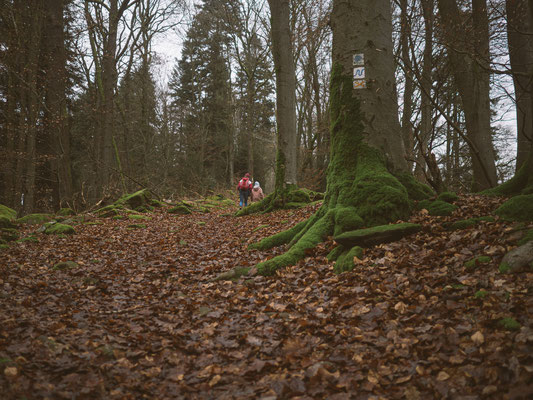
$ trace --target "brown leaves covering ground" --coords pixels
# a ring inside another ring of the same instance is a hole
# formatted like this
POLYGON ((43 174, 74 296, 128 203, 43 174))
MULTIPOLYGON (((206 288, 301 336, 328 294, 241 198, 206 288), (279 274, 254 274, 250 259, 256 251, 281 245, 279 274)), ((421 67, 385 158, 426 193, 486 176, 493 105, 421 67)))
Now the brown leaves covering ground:
POLYGON ((336 276, 325 257, 334 244, 331 240, 312 251, 306 259, 272 277, 241 278, 240 282, 210 282, 213 277, 236 266, 249 266, 284 249, 262 252, 246 250, 246 244, 289 227, 311 214, 315 208, 236 218, 222 214, 228 210, 188 216, 172 216, 159 209, 144 229, 128 230, 129 220, 102 219, 104 225, 77 225, 77 234, 71 237, 39 236, 40 243, 23 242, 0 254, 0 398, 5 399, 175 399, 431 399, 532 398, 533 388, 532 274, 504 275, 497 272, 499 262, 513 241, 510 224, 489 221, 464 231, 446 232, 439 226, 443 221, 486 215, 496 206, 497 200, 470 197, 461 199, 453 218, 430 217, 420 212, 411 219, 424 225, 421 234, 366 250, 355 271, 336 276), (493 261, 466 272, 464 262, 478 255, 490 255, 493 261), (506 331, 496 323, 502 317, 513 317, 522 325, 519 331, 506 331), (58 261, 76 261, 80 267, 55 271, 51 269, 58 261), (479 290, 487 292, 485 298, 474 298, 479 290))

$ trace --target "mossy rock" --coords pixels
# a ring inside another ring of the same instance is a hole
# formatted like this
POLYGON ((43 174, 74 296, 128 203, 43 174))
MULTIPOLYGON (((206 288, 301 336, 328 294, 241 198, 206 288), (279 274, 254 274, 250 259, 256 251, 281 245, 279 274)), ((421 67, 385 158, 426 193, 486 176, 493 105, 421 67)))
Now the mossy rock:
POLYGON ((355 246, 369 247, 375 245, 395 241, 412 234, 416 233, 421 230, 421 225, 410 223, 402 223, 396 224, 375 226, 375 227, 346 232, 334 237, 334 240, 338 243, 348 248, 355 246))
POLYGON ((151 199, 150 204, 150 206, 155 207, 164 207, 166 204, 163 202, 156 199, 151 199))
POLYGON ((342 253, 338 258, 335 265, 334 270, 337 273, 347 272, 352 271, 355 266, 354 257, 361 259, 363 255, 363 249, 358 246, 354 246, 349 250, 342 253))
POLYGON ((454 205, 444 201, 438 200, 434 200, 427 208, 427 209, 430 215, 435 216, 450 216, 458 207, 454 205))
POLYGON ((516 331, 520 330, 521 326, 519 322, 517 322, 514 318, 510 317, 505 317, 498 320, 497 325, 501 328, 510 331, 516 331))
POLYGON ((151 193, 146 189, 142 189, 134 193, 127 194, 118 199, 114 204, 119 205, 123 205, 131 209, 137 209, 138 207, 150 205, 152 201, 151 193))
POLYGON ((60 223, 47 223, 49 224, 45 224, 44 234, 51 234, 58 235, 62 234, 66 235, 71 234, 75 234, 75 231, 73 227, 69 225, 60 223))
POLYGON ((76 212, 70 208, 61 208, 56 214, 56 215, 61 216, 71 216, 76 215, 76 212))
POLYGON ((459 197, 458 196, 455 192, 444 192, 440 194, 439 194, 436 200, 439 201, 443 201, 448 203, 452 203, 457 200, 458 200, 459 197))
POLYGON ((172 207, 167 212, 171 214, 179 214, 183 215, 192 214, 192 212, 190 208, 183 204, 172 207))
POLYGON ((509 221, 522 221, 524 222, 533 221, 533 194, 528 195, 519 195, 511 198, 500 206, 494 213, 499 216, 504 220, 509 221))
POLYGON ((9 219, 9 220, 13 220, 16 219, 17 213, 16 211, 4 205, 0 204, 0 216, 3 216, 9 219))
POLYGON ((477 268, 480 264, 486 264, 492 261, 491 257, 487 256, 478 256, 468 261, 464 264, 466 270, 468 271, 472 271, 477 268))
POLYGON ((12 229, 16 227, 15 224, 13 224, 12 220, 2 215, 0 215, 0 228, 10 228, 12 229))
POLYGON ((0 239, 1 239, 6 242, 16 241, 19 237, 19 234, 17 230, 13 228, 0 228, 0 239))
POLYGON ((144 205, 142 206, 136 207, 134 210, 140 213, 146 213, 154 211, 155 208, 153 206, 149 205, 144 205))
POLYGON ((434 194, 433 190, 429 186, 418 181, 414 178, 412 174, 407 173, 403 173, 396 176, 396 177, 405 188, 407 192, 409 199, 417 201, 422 201, 422 200, 431 198, 434 194))
POLYGON ((504 273, 510 272, 514 273, 531 270, 533 267, 533 241, 529 241, 522 245, 513 249, 504 256, 501 263, 499 267, 499 272, 504 273))
POLYGON ((49 214, 29 214, 23 217, 22 217, 17 220, 17 223, 22 224, 29 224, 33 225, 38 224, 42 224, 51 221, 54 217, 53 215, 49 214))
POLYGON ((307 203, 311 202, 311 200, 309 194, 306 190, 300 189, 295 189, 297 190, 288 191, 286 199, 286 203, 307 203))
POLYGON ((127 216, 129 217, 127 218, 134 220, 151 220, 151 218, 147 216, 143 215, 138 215, 132 214, 127 216))
POLYGON ((60 262, 54 265, 52 269, 55 270, 62 270, 73 269, 78 267, 78 265, 76 262, 72 261, 63 261, 65 262, 60 262))

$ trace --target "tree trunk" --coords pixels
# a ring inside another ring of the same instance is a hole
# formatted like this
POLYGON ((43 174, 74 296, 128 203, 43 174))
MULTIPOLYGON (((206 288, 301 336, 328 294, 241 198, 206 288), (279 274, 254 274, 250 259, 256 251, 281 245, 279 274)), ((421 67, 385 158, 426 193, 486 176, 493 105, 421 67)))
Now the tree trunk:
POLYGON ((291 35, 289 25, 289 0, 268 0, 271 12, 271 26, 272 48, 276 79, 276 114, 277 136, 276 177, 275 192, 283 192, 285 184, 297 184, 297 146, 295 100, 296 83, 295 68, 292 51, 291 35))
POLYGON ((47 90, 47 117, 46 124, 52 144, 54 157, 52 170, 54 175, 55 186, 54 191, 54 206, 58 209, 62 203, 69 204, 72 198, 72 183, 70 149, 70 135, 67 127, 66 92, 67 79, 66 64, 66 52, 64 40, 64 0, 49 0, 45 3, 47 8, 49 21, 46 32, 48 45, 48 51, 47 90))
MULTIPOLYGON (((394 63, 392 51, 391 13, 389 0, 334 0, 331 21, 333 34, 331 83, 330 88, 331 130, 331 159, 327 174, 327 191, 323 205, 312 217, 289 230, 265 239, 253 247, 262 249, 289 242, 290 249, 284 254, 257 265, 258 274, 271 274, 278 268, 295 263, 299 259, 304 257, 306 250, 312 248, 327 237, 366 226, 373 226, 407 218, 410 211, 410 203, 406 188, 389 171, 405 172, 407 166, 397 113, 398 109, 394 94, 394 63), (352 61, 354 53, 364 53, 368 89, 353 89, 353 68, 352 61)), ((404 173, 403 178, 415 185, 413 177, 404 173)))
MULTIPOLYGON (((411 120, 413 112, 413 103, 414 83, 412 73, 412 65, 410 53, 411 22, 408 17, 408 0, 400 0, 401 16, 401 29, 400 34, 401 56, 402 60, 405 65, 404 71, 405 79, 404 96, 402 118, 402 135, 406 153, 407 160, 413 160, 414 146, 414 138, 411 120)), ((408 161, 409 171, 414 161, 408 161)))
POLYGON ((533 140, 533 105, 532 101, 533 89, 533 46, 531 43, 531 29, 533 28, 528 21, 528 7, 527 0, 506 0, 507 24, 507 32, 510 62, 514 84, 517 125, 517 149, 516 170, 517 172, 527 159, 533 140))
POLYGON ((489 93, 490 89, 488 20, 486 4, 485 0, 472 0, 472 13, 473 27, 471 31, 464 30, 464 19, 461 15, 455 0, 438 0, 439 9, 441 14, 441 26, 443 30, 450 63, 455 82, 462 100, 465 116, 467 134, 472 144, 470 147, 473 169, 474 180, 472 190, 477 191, 494 187, 497 183, 494 148, 492 142, 490 122, 490 100, 489 93))

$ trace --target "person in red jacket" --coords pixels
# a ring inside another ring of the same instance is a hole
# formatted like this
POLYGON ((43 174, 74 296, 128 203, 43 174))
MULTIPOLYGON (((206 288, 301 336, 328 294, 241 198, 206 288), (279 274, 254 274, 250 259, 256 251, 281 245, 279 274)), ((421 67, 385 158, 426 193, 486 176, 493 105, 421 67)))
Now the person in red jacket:
POLYGON ((237 190, 239 194, 239 195, 240 203, 239 201, 240 208, 245 207, 247 206, 248 198, 252 189, 252 184, 250 178, 250 174, 246 173, 242 179, 239 182, 237 186, 237 190))

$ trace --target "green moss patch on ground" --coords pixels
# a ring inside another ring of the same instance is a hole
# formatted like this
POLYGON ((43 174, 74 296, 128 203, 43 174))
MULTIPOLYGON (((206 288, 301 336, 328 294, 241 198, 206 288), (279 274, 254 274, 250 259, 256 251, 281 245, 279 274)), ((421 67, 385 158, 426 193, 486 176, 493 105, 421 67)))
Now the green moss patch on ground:
POLYGON ((61 208, 56 214, 56 215, 61 216, 69 216, 76 215, 76 212, 70 208, 61 208))
POLYGON ((481 255, 483 256, 478 256, 468 261, 464 264, 465 269, 468 271, 472 271, 478 267, 479 265, 484 264, 490 263, 492 260, 490 256, 485 256, 481 255))
POLYGON ((138 215, 132 214, 127 216, 129 217, 127 218, 134 220, 151 220, 151 218, 147 216, 143 215, 138 215))
POLYGON ((349 248, 356 246, 369 247, 374 245, 398 240, 406 236, 416 233, 421 230, 421 225, 410 223, 402 223, 398 224, 382 225, 375 227, 346 232, 333 238, 338 243, 349 248))
POLYGON ((427 209, 430 215, 435 216, 450 216, 458 207, 454 205, 444 201, 438 200, 431 202, 427 208, 427 209))
POLYGON ((76 262, 72 261, 64 261, 55 264, 52 269, 55 270, 60 270, 73 269, 78 267, 78 265, 76 262))
POLYGON ((510 331, 516 331, 520 330, 521 326, 519 322, 517 322, 514 318, 510 317, 505 317, 498 320, 497 325, 501 328, 510 331))
POLYGON ((504 220, 507 221, 521 221, 525 222, 529 221, 533 221, 533 194, 528 195, 518 195, 511 198, 499 207, 494 213, 504 220))
POLYGON ((443 227, 448 230, 460 230, 469 228, 478 225, 481 221, 489 222, 493 222, 495 221, 494 217, 488 216, 483 217, 469 218, 469 219, 452 222, 450 222, 443 224, 443 227))
POLYGON ((49 235, 51 234, 55 235, 66 234, 64 235, 71 234, 75 234, 75 230, 72 226, 60 223, 47 223, 44 227, 44 233, 49 235))
POLYGON ((358 246, 354 246, 349 250, 342 253, 338 258, 335 265, 334 270, 337 273, 352 271, 355 266, 354 259, 356 257, 359 259, 361 259, 363 255, 363 249, 358 246))
POLYGON ((19 234, 17 230, 13 228, 0 228, 0 240, 5 243, 8 242, 15 241, 19 238, 19 234))
POLYGON ((191 214, 192 212, 190 208, 183 204, 181 204, 168 209, 168 211, 167 212, 171 214, 177 214, 184 215, 191 214))

